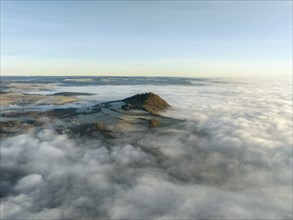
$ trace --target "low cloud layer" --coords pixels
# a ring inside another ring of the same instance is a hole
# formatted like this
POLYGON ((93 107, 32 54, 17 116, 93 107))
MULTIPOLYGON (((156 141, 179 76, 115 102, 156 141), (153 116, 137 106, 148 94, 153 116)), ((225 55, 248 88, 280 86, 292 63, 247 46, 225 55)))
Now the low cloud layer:
MULTIPOLYGON (((105 143, 99 140, 73 140, 64 135, 57 134, 49 128, 40 131, 32 130, 25 134, 3 139, 1 146, 1 218, 22 219, 99 218, 122 219, 148 218, 153 219, 214 219, 292 219, 292 97, 289 84, 272 82, 255 84, 234 83, 228 84, 220 83, 197 87, 193 86, 165 86, 161 87, 151 86, 144 88, 158 93, 174 106, 166 115, 187 120, 173 127, 157 129, 144 134, 136 133, 114 141, 105 143)), ((117 91, 114 97, 142 89, 135 86, 125 86, 124 91, 117 91)), ((104 86, 100 96, 108 89, 104 86)))

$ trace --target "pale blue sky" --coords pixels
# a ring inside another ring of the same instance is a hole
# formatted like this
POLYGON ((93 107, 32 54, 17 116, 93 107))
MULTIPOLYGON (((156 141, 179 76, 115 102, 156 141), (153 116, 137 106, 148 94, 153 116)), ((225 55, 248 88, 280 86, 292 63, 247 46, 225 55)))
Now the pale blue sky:
POLYGON ((1 1, 1 75, 143 75, 211 77, 232 76, 291 76, 292 69, 292 1, 119 1, 1 1))

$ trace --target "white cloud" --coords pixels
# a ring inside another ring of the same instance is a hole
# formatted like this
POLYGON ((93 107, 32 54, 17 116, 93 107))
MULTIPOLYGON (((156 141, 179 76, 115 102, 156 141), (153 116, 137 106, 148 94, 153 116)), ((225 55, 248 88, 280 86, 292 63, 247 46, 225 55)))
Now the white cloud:
MULTIPOLYGON (((209 83, 205 86, 147 86, 143 88, 136 86, 115 86, 113 97, 126 96, 137 92, 154 91, 169 101, 174 107, 164 115, 186 119, 184 123, 170 127, 142 133, 129 134, 124 138, 113 140, 111 144, 96 140, 71 140, 64 135, 58 135, 51 128, 3 139, 1 146, 2 200, 1 199, 2 218, 26 218, 30 219, 53 218, 95 218, 130 219, 139 218, 162 219, 166 218, 173 219, 187 218, 198 219, 292 219, 292 94, 287 91, 291 88, 286 83, 278 84, 274 82, 244 83, 235 82, 230 84, 209 83)), ((99 94, 100 100, 108 98, 109 87, 102 87, 99 94)))
POLYGON ((16 191, 23 192, 28 192, 34 190, 40 185, 42 184, 43 180, 42 176, 38 174, 28 174, 30 175, 26 176, 20 180, 18 182, 14 188, 16 191))

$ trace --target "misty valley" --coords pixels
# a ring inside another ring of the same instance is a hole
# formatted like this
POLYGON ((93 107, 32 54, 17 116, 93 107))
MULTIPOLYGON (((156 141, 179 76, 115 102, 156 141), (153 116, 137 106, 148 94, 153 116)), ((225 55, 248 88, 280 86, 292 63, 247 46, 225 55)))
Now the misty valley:
POLYGON ((89 218, 136 219, 145 216, 151 219, 206 219, 215 218, 228 219, 241 217, 247 219, 287 219, 292 215, 292 147, 291 122, 292 95, 287 89, 289 85, 286 81, 255 81, 230 79, 179 78, 157 77, 1 77, 1 119, 0 123, 1 137, 1 217, 5 219, 84 219, 89 218))

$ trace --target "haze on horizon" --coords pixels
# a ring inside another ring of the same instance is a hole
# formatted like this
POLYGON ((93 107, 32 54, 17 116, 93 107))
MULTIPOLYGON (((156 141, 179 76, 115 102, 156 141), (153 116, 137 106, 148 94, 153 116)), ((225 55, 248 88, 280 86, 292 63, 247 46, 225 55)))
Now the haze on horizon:
POLYGON ((39 1, 1 1, 1 75, 71 75, 170 76, 210 77, 257 76, 261 77, 276 76, 291 76, 292 72, 292 1, 205 1, 121 1, 39 1))

